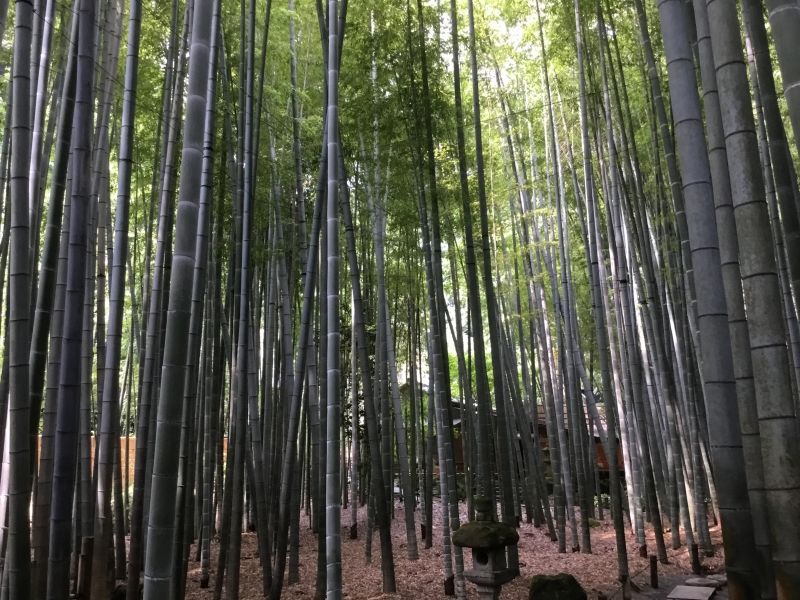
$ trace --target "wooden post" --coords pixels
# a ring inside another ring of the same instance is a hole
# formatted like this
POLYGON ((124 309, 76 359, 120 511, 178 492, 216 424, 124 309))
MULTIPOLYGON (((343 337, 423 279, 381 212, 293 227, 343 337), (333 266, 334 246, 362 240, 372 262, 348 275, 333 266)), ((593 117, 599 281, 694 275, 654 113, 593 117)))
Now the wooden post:
MULTIPOLYGON (((455 596, 454 575, 450 575, 444 582, 444 591, 446 596, 455 596)), ((479 594, 481 594, 481 587, 479 586, 479 594)))
POLYGON ((656 554, 649 554, 650 580, 650 584, 652 589, 658 589, 659 585, 658 578, 658 562, 656 554))
POLYGON ((701 575, 702 568, 700 563, 699 554, 699 548, 697 543, 693 543, 691 546, 691 560, 692 570, 693 574, 697 575, 701 575))

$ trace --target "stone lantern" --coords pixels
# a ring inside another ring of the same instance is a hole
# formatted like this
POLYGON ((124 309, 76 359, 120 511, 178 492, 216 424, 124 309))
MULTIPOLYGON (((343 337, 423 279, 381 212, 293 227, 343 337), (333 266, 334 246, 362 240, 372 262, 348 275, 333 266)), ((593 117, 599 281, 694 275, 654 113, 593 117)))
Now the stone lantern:
POLYGON ((508 567, 506 551, 506 547, 516 544, 520 538, 516 529, 506 523, 498 522, 493 519, 490 500, 484 497, 476 497, 474 501, 476 512, 476 519, 460 527, 453 535, 452 540, 455 545, 471 549, 473 566, 464 572, 466 579, 477 585, 479 596, 482 600, 498 600, 502 585, 516 578, 517 573, 508 567))

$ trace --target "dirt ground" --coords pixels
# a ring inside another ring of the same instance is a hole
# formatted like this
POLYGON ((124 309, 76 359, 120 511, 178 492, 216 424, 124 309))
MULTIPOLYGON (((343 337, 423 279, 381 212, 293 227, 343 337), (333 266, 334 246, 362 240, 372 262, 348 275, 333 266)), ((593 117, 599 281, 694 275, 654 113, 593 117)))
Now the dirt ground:
MULTIPOLYGON (((364 550, 366 527, 366 511, 362 507, 358 513, 358 540, 349 540, 350 510, 342 512, 342 544, 344 597, 350 600, 407 599, 445 599, 443 584, 440 529, 441 517, 437 502, 434 511, 434 539, 432 549, 424 549, 417 524, 419 559, 412 562, 408 558, 402 505, 397 504, 392 528, 397 594, 381 594, 380 548, 377 532, 373 539, 373 559, 371 564, 366 564, 364 550)), ((574 553, 559 554, 556 542, 551 542, 544 527, 538 529, 524 522, 519 529, 520 577, 503 587, 501 598, 526 599, 531 576, 539 574, 571 573, 581 583, 590 598, 620 598, 613 528, 606 512, 607 519, 592 529, 592 554, 574 553)), ((311 600, 314 596, 317 555, 316 538, 309 528, 304 514, 301 522, 300 583, 284 586, 283 598, 311 600)), ((255 533, 243 535, 240 600, 262 599, 255 533)), ((199 588, 200 563, 190 562, 186 600, 208 600, 212 599, 218 543, 212 544, 211 588, 203 590, 199 588)), ((686 547, 670 550, 670 537, 667 533, 669 565, 659 565, 659 575, 674 576, 691 574, 689 553, 686 547)), ((633 582, 644 588, 649 578, 648 559, 640 557, 632 536, 627 535, 630 572, 633 582)), ((711 530, 716 554, 712 557, 700 557, 708 572, 720 572, 723 562, 719 527, 711 530)), ((467 581, 467 598, 477 598, 474 586, 467 581)), ((653 552, 655 548, 652 533, 648 531, 648 548, 653 552)), ((466 520, 466 507, 461 505, 462 522, 466 520)), ((471 558, 465 553, 465 566, 471 567, 471 558)))

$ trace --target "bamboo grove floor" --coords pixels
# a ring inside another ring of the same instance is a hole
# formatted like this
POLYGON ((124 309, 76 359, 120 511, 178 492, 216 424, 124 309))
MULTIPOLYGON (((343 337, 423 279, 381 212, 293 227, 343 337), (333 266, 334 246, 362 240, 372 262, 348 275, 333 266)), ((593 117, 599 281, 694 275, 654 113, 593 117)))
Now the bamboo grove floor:
MULTIPOLYGON (((358 540, 349 540, 350 510, 342 512, 343 585, 345 598, 350 600, 429 599, 445 599, 442 584, 443 574, 439 532, 441 520, 440 503, 434 503, 434 546, 426 551, 418 538, 420 559, 412 562, 407 557, 402 505, 396 504, 392 532, 398 594, 381 594, 380 552, 377 532, 373 538, 373 564, 366 564, 364 554, 366 511, 363 507, 358 510, 358 540)), ((521 576, 503 588, 501 598, 526 599, 531 577, 537 574, 569 573, 575 576, 587 592, 589 598, 621 598, 616 577, 617 573, 613 526, 606 511, 606 519, 592 529, 592 554, 573 553, 559 554, 556 543, 550 541, 544 528, 537 529, 526 523, 521 524, 519 545, 521 576)), ((284 586, 283 598, 310 599, 314 597, 317 540, 309 529, 307 517, 303 514, 301 520, 300 583, 284 586)), ((243 534, 242 548, 240 600, 262 599, 255 533, 243 534)), ((212 576, 210 589, 199 589, 200 571, 199 563, 190 562, 186 600, 211 600, 218 545, 215 540, 212 544, 212 576)), ((689 552, 686 547, 671 551, 666 533, 670 565, 659 565, 659 575, 668 578, 691 575, 689 552)), ((643 588, 649 580, 648 560, 639 556, 633 537, 627 534, 630 571, 634 582, 643 588)), ((715 551, 714 557, 702 557, 703 565, 710 574, 724 569, 719 526, 711 530, 715 551)), ((648 530, 648 548, 653 552, 655 547, 652 534, 648 530)), ((468 599, 477 597, 472 585, 467 583, 468 599)), ((466 519, 466 506, 461 504, 462 519, 466 519)), ((465 561, 469 567, 470 560, 467 555, 465 561)))

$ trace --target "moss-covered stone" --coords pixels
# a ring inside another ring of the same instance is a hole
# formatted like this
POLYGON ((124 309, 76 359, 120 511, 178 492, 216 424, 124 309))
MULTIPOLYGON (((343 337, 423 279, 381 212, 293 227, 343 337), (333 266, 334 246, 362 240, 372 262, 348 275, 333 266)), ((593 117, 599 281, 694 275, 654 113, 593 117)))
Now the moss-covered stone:
POLYGON ((519 541, 519 536, 516 530, 508 524, 490 521, 473 521, 463 525, 453 534, 452 541, 456 546, 487 550, 501 548, 515 544, 519 541))
POLYGON ((587 594, 573 576, 565 573, 561 573, 556 575, 538 575, 533 577, 531 583, 529 590, 529 600, 587 600, 587 594))

